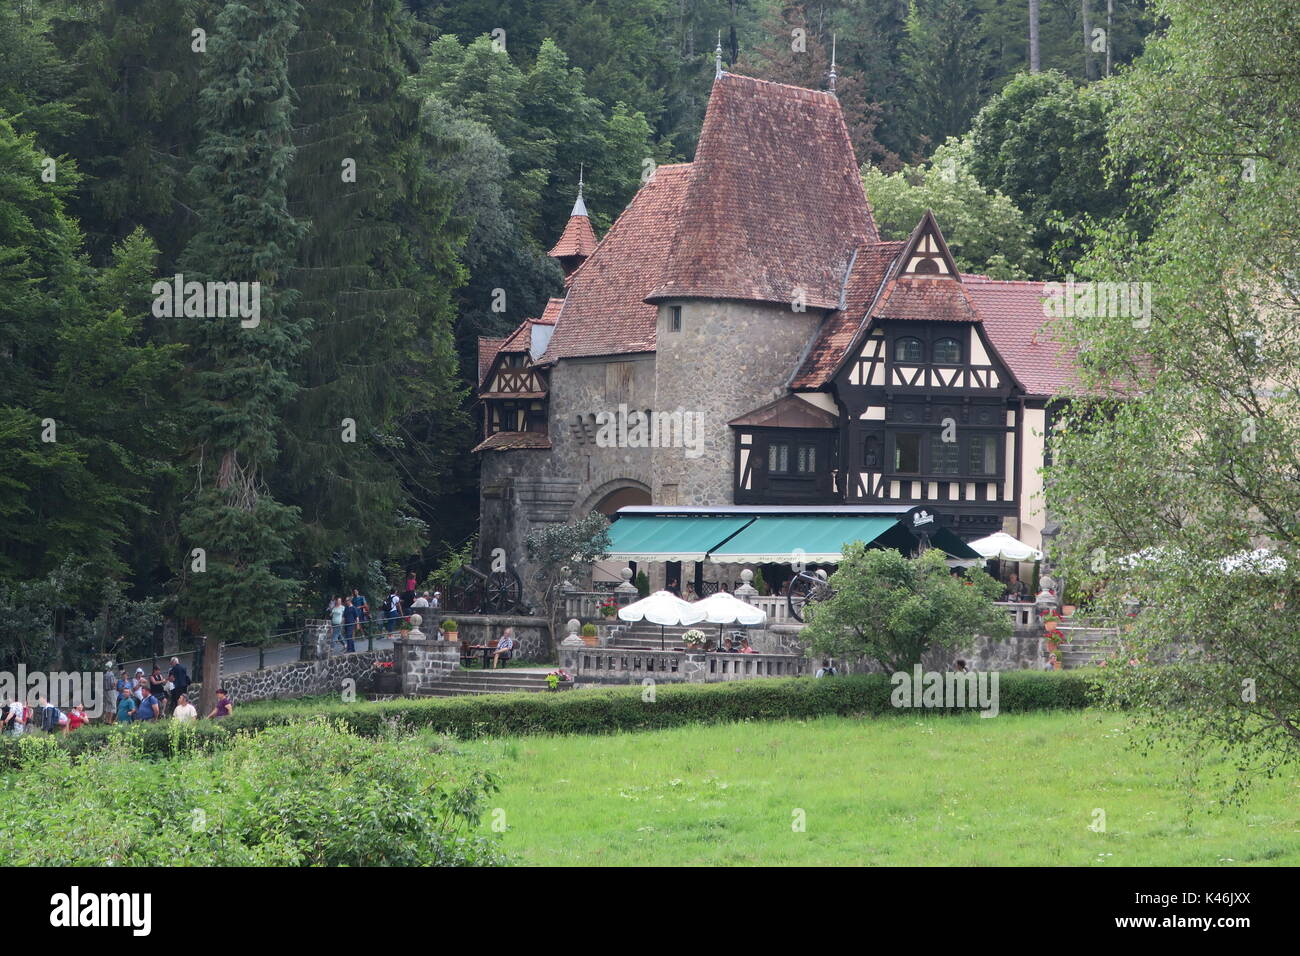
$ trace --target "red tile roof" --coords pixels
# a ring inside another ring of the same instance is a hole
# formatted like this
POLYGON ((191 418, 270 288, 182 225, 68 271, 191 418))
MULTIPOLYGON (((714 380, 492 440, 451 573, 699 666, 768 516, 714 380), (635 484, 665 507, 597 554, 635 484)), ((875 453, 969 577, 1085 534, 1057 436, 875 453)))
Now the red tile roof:
POLYGON ((595 250, 598 243, 588 217, 575 215, 570 217, 560 238, 547 254, 551 257, 558 258, 577 256, 590 256, 595 250))
POLYGON ((791 388, 802 389, 818 388, 829 382, 842 356, 863 324, 887 274, 906 241, 890 241, 864 246, 859 249, 845 289, 845 308, 832 313, 825 319, 812 346, 791 383, 791 388))
POLYGON ((873 317, 883 319, 914 320, 959 322, 978 322, 980 317, 961 282, 954 278, 926 276, 902 275, 889 280, 872 312, 873 317))
POLYGON ((536 323, 546 325, 554 325, 558 318, 559 313, 565 301, 563 297, 549 298, 543 312, 542 316, 534 320, 536 323))
POLYGON ((650 298, 700 297, 790 303, 800 289, 809 308, 836 309, 852 251, 863 243, 879 240, 838 100, 832 94, 725 73, 714 82, 695 157, 680 228, 662 278, 654 286, 650 298))
POLYGON ((569 278, 569 287, 543 362, 572 357, 647 352, 655 350, 657 308, 643 301, 659 279, 673 242, 692 166, 688 164, 662 165, 639 191, 589 257, 569 278))
POLYGON ((484 451, 504 451, 524 449, 549 450, 552 446, 548 436, 539 432, 499 432, 490 436, 472 449, 470 453, 484 451))
POLYGON ((1029 395, 1039 397, 1054 395, 1078 386, 1075 370, 1077 350, 1064 348, 1051 334, 1051 319, 1044 311, 1043 300, 1046 295, 1043 282, 993 280, 983 276, 965 275, 962 282, 983 319, 983 328, 990 341, 1029 395))
POLYGON ((496 338, 480 337, 478 341, 478 381, 481 383, 497 354, 501 345, 505 342, 507 338, 496 338))

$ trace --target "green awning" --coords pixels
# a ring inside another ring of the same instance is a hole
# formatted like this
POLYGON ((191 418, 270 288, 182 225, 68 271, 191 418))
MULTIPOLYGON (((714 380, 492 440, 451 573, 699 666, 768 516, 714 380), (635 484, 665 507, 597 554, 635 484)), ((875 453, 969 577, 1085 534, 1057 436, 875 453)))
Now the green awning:
POLYGON ((899 525, 897 517, 816 515, 763 515, 728 541, 712 550, 710 560, 717 563, 789 563, 795 560, 796 549, 802 552, 802 560, 809 563, 835 563, 841 561, 844 545, 858 540, 867 545, 899 525))
POLYGON ((610 543, 609 558, 631 561, 659 562, 666 561, 704 561, 708 553, 755 520, 752 516, 634 515, 620 516, 609 528, 610 543))
POLYGON ((973 559, 983 562, 982 556, 948 528, 939 528, 931 537, 932 545, 942 550, 951 556, 958 559, 973 559))

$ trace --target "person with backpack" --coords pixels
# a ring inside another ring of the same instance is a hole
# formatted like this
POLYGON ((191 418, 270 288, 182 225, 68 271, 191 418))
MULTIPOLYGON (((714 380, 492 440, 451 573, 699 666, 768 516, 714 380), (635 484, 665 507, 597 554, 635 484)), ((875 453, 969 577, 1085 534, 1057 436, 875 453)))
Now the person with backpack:
POLYGON ((402 602, 397 591, 394 587, 390 592, 387 603, 386 616, 387 633, 391 637, 397 628, 402 612, 402 602))
POLYGON ((173 709, 177 704, 181 697, 185 695, 191 683, 191 679, 186 669, 181 663, 178 657, 172 657, 168 675, 169 692, 173 709))
POLYGON ((16 700, 9 704, 9 712, 5 719, 5 728, 15 737, 22 735, 25 725, 25 714, 26 708, 24 702, 16 700))

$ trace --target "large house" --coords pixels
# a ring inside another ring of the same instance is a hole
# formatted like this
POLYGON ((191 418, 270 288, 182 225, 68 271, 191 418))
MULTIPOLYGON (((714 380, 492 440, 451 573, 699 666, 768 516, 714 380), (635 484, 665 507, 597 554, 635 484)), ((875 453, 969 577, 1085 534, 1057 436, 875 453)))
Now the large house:
POLYGON ((525 565, 523 539, 532 528, 598 511, 615 516, 614 559, 647 564, 654 584, 710 580, 717 564, 834 560, 840 537, 868 537, 904 517, 941 526, 955 558, 965 557, 960 543, 1003 529, 1037 546, 1046 522, 1040 472, 1054 397, 1071 381, 1071 359, 1047 333, 1042 283, 997 281, 958 272, 937 220, 928 213, 905 241, 881 240, 836 97, 830 94, 722 72, 715 81, 693 163, 661 166, 598 242, 581 196, 552 254, 565 268, 566 292, 505 338, 479 341, 479 393, 482 417, 480 549, 504 548, 511 564, 525 565))

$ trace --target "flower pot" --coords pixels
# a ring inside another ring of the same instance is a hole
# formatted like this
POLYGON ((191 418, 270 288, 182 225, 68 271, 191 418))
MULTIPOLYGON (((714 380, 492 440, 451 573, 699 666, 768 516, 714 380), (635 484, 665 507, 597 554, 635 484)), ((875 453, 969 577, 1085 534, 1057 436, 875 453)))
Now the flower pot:
POLYGON ((582 639, 584 644, 589 647, 599 647, 599 639, 598 635, 582 635, 582 639))
POLYGON ((1077 606, 1067 604, 1063 606, 1062 611, 1065 616, 1071 616, 1077 611, 1077 606))
POLYGON ((454 631, 445 631, 444 633, 447 641, 458 641, 458 631, 452 630, 454 631))

